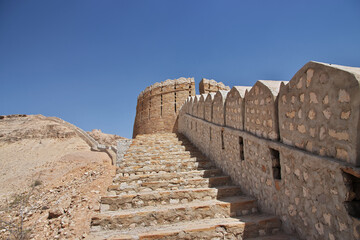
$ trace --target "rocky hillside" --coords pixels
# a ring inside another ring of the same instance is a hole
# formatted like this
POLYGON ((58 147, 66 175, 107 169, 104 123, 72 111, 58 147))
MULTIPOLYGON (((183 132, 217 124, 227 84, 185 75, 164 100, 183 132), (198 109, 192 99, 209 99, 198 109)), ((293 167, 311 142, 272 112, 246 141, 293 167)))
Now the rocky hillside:
POLYGON ((103 133, 101 130, 97 129, 93 129, 90 133, 90 131, 86 132, 99 143, 99 144, 117 146, 116 141, 122 139, 126 139, 126 138, 116 135, 103 133))
MULTIPOLYGON (((115 169, 111 164, 111 160, 107 154, 102 152, 93 152, 88 144, 69 123, 64 123, 61 119, 39 115, 13 115, 9 116, 0 116, 0 240, 9 237, 10 230, 14 230, 10 223, 17 227, 21 226, 21 218, 24 222, 23 230, 15 230, 13 235, 29 232, 28 236, 34 239, 80 239, 86 236, 89 230, 91 215, 99 209, 99 199, 110 184, 115 173, 115 169)), ((103 144, 116 140, 119 136, 105 135, 103 144)))

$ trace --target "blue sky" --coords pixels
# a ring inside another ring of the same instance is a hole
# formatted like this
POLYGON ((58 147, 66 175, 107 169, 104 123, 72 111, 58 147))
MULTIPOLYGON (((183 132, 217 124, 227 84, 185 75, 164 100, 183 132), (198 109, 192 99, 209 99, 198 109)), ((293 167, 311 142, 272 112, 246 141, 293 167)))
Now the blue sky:
POLYGON ((135 112, 137 96, 145 87, 156 82, 182 77, 194 77, 197 85, 203 77, 221 81, 230 86, 239 85, 252 85, 259 79, 288 80, 309 60, 360 67, 360 0, 283 1, 253 0, 246 1, 194 0, 189 1, 149 0, 145 1, 125 0, 110 1, 74 0, 30 1, 0 0, 0 115, 15 114, 42 114, 46 116, 57 116, 86 130, 99 129, 105 132, 131 138, 135 112))

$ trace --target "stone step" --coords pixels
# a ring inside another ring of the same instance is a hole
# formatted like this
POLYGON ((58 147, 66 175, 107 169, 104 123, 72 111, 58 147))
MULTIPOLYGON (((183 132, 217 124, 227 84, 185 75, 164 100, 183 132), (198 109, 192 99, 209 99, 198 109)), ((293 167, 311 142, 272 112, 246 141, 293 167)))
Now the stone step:
POLYGON ((172 163, 172 162, 165 164, 136 166, 122 167, 118 167, 116 171, 116 173, 126 173, 130 174, 133 173, 137 175, 147 173, 155 173, 163 171, 164 172, 180 172, 196 170, 202 170, 209 169, 213 168, 215 164, 213 162, 209 161, 201 161, 197 162, 186 162, 172 163))
POLYGON ((213 200, 187 203, 185 204, 177 204, 157 206, 150 206, 139 208, 117 211, 109 211, 97 214, 93 217, 91 222, 92 226, 99 226, 103 229, 121 229, 140 226, 144 227, 148 226, 168 224, 186 221, 198 220, 212 218, 221 218, 232 217, 244 211, 248 213, 252 211, 257 212, 256 208, 253 208, 253 203, 251 199, 240 197, 232 197, 222 201, 218 200, 213 200))
MULTIPOLYGON (((226 186, 218 188, 208 188, 188 189, 168 191, 154 191, 142 192, 135 194, 124 194, 113 196, 107 196, 101 198, 101 211, 115 211, 120 209, 123 210, 133 208, 139 208, 147 206, 153 206, 169 204, 176 204, 183 203, 183 204, 195 201, 201 201, 214 200, 220 197, 217 196, 225 197, 241 195, 241 193, 239 188, 235 186, 226 186)), ((253 199, 254 207, 256 208, 255 202, 253 199)))
MULTIPOLYGON (((191 187, 185 188, 173 187, 173 189, 161 189, 153 190, 149 188, 135 189, 137 188, 126 188, 122 189, 122 186, 115 186, 111 189, 109 186, 109 196, 124 195, 131 195, 145 193, 153 191, 174 191, 192 189, 199 189, 197 188, 189 188, 191 187)), ((239 186, 223 185, 225 186, 221 186, 213 187, 217 189, 217 196, 220 197, 231 196, 241 194, 241 190, 239 186)), ((206 188, 210 188, 208 187, 203 187, 206 188)))
POLYGON ((298 240, 298 238, 293 235, 286 234, 282 233, 278 233, 274 235, 268 235, 248 238, 247 240, 298 240))
MULTIPOLYGON (((103 231, 98 227, 93 227, 91 230, 91 234, 88 240, 112 239, 113 240, 132 240, 136 239, 147 240, 167 240, 190 239, 253 239, 251 238, 262 239, 256 237, 275 234, 274 236, 280 236, 279 240, 295 240, 295 238, 284 238, 282 234, 278 234, 281 226, 280 220, 276 217, 264 214, 254 214, 254 215, 231 218, 219 218, 195 220, 169 224, 170 225, 159 225, 147 227, 133 227, 124 229, 120 231, 103 231)), ((273 240, 277 238, 269 238, 273 240)))
POLYGON ((196 147, 190 143, 184 143, 180 141, 176 142, 171 142, 165 141, 167 142, 157 142, 147 143, 141 142, 137 143, 133 143, 130 145, 131 149, 129 150, 140 149, 159 149, 159 147, 163 148, 167 148, 171 149, 176 148, 187 149, 191 149, 197 151, 198 151, 196 147))
POLYGON ((145 159, 130 161, 124 161, 120 163, 119 168, 132 166, 136 166, 155 165, 159 165, 176 164, 190 162, 194 163, 199 162, 211 162, 211 161, 204 159, 194 158, 188 157, 190 158, 178 159, 177 158, 169 159, 170 158, 159 159, 145 160, 145 159))
POLYGON ((166 181, 171 181, 187 179, 203 177, 204 178, 208 178, 222 175, 222 171, 221 170, 217 168, 212 168, 214 169, 200 170, 195 170, 184 172, 178 172, 170 173, 163 171, 157 172, 154 174, 143 174, 135 175, 133 172, 132 174, 128 173, 118 173, 115 177, 113 181, 114 184, 126 182, 126 183, 130 184, 135 183, 133 182, 139 183, 139 181, 143 182, 166 181))
POLYGON ((167 144, 162 145, 158 144, 160 145, 148 146, 147 145, 141 146, 133 146, 126 152, 129 153, 148 152, 161 152, 180 151, 185 151, 185 147, 181 145, 170 145, 170 146, 167 144))
POLYGON ((159 181, 144 181, 140 180, 128 181, 130 182, 125 181, 120 183, 109 186, 108 191, 113 191, 117 194, 126 193, 132 193, 148 191, 175 190, 181 189, 196 188, 217 187, 215 186, 229 185, 231 184, 231 180, 229 176, 217 176, 208 178, 203 178, 177 179, 172 179, 167 181, 163 180, 159 181))
POLYGON ((204 155, 200 153, 193 152, 187 151, 181 151, 167 152, 159 153, 161 152, 157 152, 153 151, 155 152, 141 152, 129 153, 127 152, 124 156, 125 159, 129 159, 129 160, 133 158, 138 159, 145 158, 154 159, 170 157, 176 158, 177 156, 178 158, 185 157, 197 157, 204 158, 204 155))

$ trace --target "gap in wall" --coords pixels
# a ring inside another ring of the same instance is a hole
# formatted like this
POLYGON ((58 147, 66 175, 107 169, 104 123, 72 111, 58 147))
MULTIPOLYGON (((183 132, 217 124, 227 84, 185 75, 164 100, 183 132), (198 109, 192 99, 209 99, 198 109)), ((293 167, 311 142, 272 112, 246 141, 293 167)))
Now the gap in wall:
POLYGON ((351 174, 343 172, 344 181, 348 191, 346 194, 346 200, 344 203, 344 205, 347 211, 350 216, 355 218, 360 219, 360 178, 351 174))
POLYGON ((279 151, 271 148, 269 148, 272 162, 273 178, 276 179, 281 179, 281 170, 280 159, 280 155, 279 151))

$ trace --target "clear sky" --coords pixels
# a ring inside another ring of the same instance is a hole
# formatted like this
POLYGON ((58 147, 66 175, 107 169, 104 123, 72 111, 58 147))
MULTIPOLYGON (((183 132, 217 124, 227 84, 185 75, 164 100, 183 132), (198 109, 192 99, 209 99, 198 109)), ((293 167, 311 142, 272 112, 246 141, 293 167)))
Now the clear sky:
POLYGON ((194 77, 197 85, 203 77, 221 81, 230 86, 239 85, 252 86, 258 79, 279 80, 289 80, 309 60, 360 67, 360 0, 316 0, 288 1, 250 0, 246 1, 208 0, 171 1, 101 0, 96 1, 88 0, 34 0, 30 1, 0 0, 0 115, 17 114, 42 114, 46 116, 57 116, 86 130, 100 129, 104 132, 131 138, 138 94, 147 86, 156 82, 183 77, 194 77))

